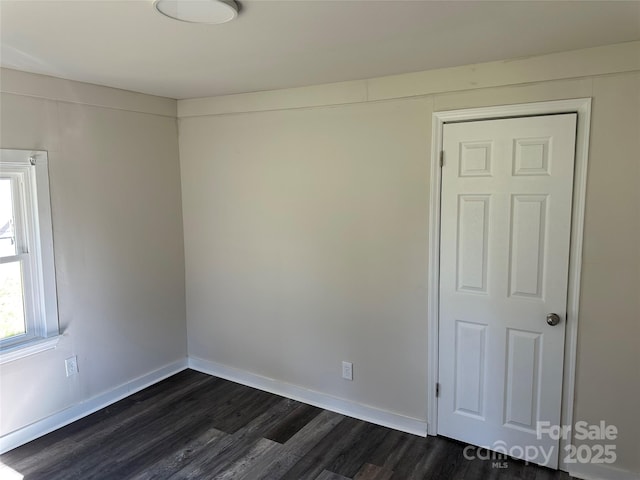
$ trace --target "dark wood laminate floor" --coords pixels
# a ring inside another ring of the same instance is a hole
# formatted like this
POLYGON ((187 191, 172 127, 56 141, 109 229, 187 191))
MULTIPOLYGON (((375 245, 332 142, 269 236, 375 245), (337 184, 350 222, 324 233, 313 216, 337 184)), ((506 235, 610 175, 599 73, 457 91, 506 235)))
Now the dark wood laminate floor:
POLYGON ((439 437, 423 438, 357 420, 190 370, 186 370, 108 407, 1 456, 0 460, 28 480, 115 479, 238 479, 337 480, 480 479, 567 480, 566 474, 512 460, 506 462, 508 468, 494 468, 490 460, 466 460, 463 455, 464 444, 439 437))

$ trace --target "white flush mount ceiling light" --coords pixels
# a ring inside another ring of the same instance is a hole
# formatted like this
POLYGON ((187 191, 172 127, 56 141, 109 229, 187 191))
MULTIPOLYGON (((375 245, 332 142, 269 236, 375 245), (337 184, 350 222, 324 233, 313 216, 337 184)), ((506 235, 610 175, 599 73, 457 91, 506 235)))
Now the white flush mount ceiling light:
POLYGON ((209 24, 221 24, 233 20, 238 14, 238 5, 232 0, 156 0, 154 3, 156 10, 168 17, 185 22, 209 24))

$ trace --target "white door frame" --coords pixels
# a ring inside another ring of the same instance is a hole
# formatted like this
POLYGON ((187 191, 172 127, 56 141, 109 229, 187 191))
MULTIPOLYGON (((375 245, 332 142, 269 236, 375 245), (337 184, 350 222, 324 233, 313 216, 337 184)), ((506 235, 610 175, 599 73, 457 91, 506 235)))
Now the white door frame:
MULTIPOLYGON (((433 113, 430 193, 428 299, 428 361, 427 422, 429 435, 437 435, 437 409, 436 386, 438 379, 438 348, 440 248, 441 175, 440 160, 444 123, 565 113, 578 113, 577 126, 571 232, 568 287, 567 310, 561 416, 561 424, 566 425, 573 425, 573 416, 579 304, 587 172, 591 105, 591 98, 575 99, 446 111, 433 113)), ((572 444, 573 436, 560 441, 559 469, 567 471, 568 467, 564 461, 566 445, 572 444)))

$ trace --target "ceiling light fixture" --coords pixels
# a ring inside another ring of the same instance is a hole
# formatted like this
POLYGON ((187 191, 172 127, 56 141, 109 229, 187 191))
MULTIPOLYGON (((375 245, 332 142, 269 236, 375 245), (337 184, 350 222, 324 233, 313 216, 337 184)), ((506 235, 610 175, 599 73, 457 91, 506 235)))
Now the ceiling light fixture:
POLYGON ((221 24, 232 20, 238 16, 238 6, 235 1, 231 0, 157 0, 153 3, 157 11, 168 17, 185 22, 209 24, 221 24))

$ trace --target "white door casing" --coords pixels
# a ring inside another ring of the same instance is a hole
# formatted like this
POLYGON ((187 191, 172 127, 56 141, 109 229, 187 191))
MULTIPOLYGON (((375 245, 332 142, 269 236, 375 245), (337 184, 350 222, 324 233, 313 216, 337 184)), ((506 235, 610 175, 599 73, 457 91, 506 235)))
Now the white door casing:
POLYGON ((438 433, 492 449, 506 449, 520 457, 536 455, 531 461, 553 467, 558 466, 558 442, 547 437, 537 438, 536 421, 560 424, 563 375, 565 318, 566 314, 576 122, 576 114, 559 115, 480 121, 444 125, 443 148, 446 161, 442 174, 440 261, 439 372, 438 433), (558 326, 546 324, 546 314, 554 312, 562 319, 558 326))

